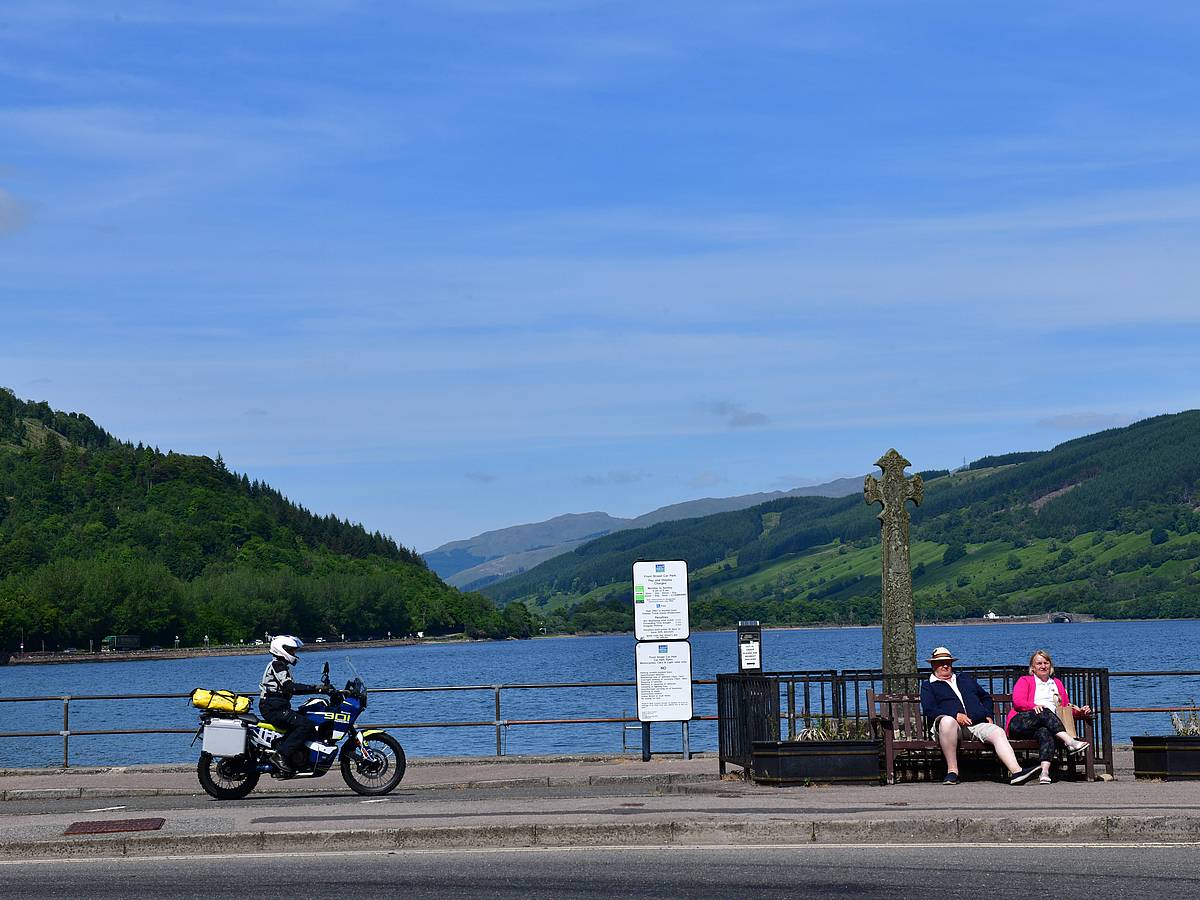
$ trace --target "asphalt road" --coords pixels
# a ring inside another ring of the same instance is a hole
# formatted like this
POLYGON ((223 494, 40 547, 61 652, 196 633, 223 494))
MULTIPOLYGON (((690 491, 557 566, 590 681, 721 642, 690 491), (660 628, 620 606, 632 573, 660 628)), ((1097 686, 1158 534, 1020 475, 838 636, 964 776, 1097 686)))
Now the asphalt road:
POLYGON ((1042 898, 1155 898, 1200 896, 1195 845, 1016 845, 918 846, 820 846, 438 851, 394 851, 265 856, 112 859, 0 862, 0 897, 204 898, 282 896, 355 898, 362 897, 451 898, 486 897, 490 900, 566 900, 573 898, 709 898, 852 897, 856 900, 947 897, 1042 898))

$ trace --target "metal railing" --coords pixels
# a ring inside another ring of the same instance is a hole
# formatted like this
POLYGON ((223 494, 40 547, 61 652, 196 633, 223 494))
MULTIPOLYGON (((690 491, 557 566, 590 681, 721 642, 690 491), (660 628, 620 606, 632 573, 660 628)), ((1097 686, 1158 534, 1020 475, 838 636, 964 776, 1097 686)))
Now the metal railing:
MULTIPOLYGON (((492 693, 494 717, 490 719, 389 722, 374 722, 358 726, 393 729, 452 728, 493 728, 495 732, 495 756, 504 756, 507 728, 522 726, 584 725, 637 723, 640 719, 625 714, 612 716, 527 718, 504 718, 502 696, 505 691, 573 689, 636 688, 634 680, 621 682, 533 683, 475 685, 413 686, 371 688, 369 695, 486 692, 492 693)), ((194 734, 198 727, 166 728, 71 729, 71 703, 87 702, 150 700, 187 700, 191 693, 157 693, 153 694, 60 695, 21 697, 0 697, 0 704, 62 702, 62 728, 56 731, 0 731, 0 739, 17 738, 62 737, 62 768, 70 768, 70 741, 72 737, 140 735, 194 734)), ((715 685, 714 679, 692 679, 693 687, 715 685)), ((716 715, 694 715, 691 721, 716 721, 716 715)), ((257 690, 240 692, 244 696, 256 696, 257 690)))
MULTIPOLYGON (((762 691, 758 701, 774 710, 776 739, 785 727, 788 740, 795 738, 798 728, 833 718, 865 719, 867 715, 863 702, 866 686, 879 683, 877 673, 870 670, 767 673, 778 681, 773 707, 768 692, 762 691)), ((608 682, 583 682, 383 687, 371 689, 370 694, 407 694, 491 692, 493 718, 430 721, 372 722, 371 726, 392 729, 489 728, 495 730, 495 756, 505 756, 505 739, 509 728, 533 726, 579 726, 639 723, 622 708, 619 716, 504 718, 503 692, 540 690, 634 688, 636 681, 608 682)), ((62 727, 56 730, 0 731, 0 739, 62 737, 62 768, 69 766, 71 737, 193 734, 196 727, 85 729, 71 728, 71 705, 86 702, 125 702, 133 700, 184 700, 191 695, 179 693, 60 695, 0 698, 0 704, 62 703, 62 727)), ((1107 685, 1101 690, 1068 680, 1074 670, 1060 670, 1073 698, 1077 697, 1103 713, 1103 736, 1112 735, 1108 715, 1181 712, 1194 708, 1190 706, 1110 706, 1107 685)), ((985 682, 994 693, 1008 693, 1018 667, 975 667, 966 671, 993 676, 985 682)), ((718 715, 695 715, 691 721, 719 721, 720 697, 726 679, 739 677, 723 675, 715 679, 693 679, 693 687, 718 686, 709 705, 718 707, 718 715)), ((1108 678, 1200 677, 1200 670, 1190 671, 1132 671, 1107 673, 1108 678)), ((724 746, 726 729, 719 729, 718 744, 723 762, 743 755, 738 748, 724 746)), ((749 734, 735 739, 739 747, 752 739, 762 739, 749 734)), ((253 696, 257 691, 241 692, 253 696)))

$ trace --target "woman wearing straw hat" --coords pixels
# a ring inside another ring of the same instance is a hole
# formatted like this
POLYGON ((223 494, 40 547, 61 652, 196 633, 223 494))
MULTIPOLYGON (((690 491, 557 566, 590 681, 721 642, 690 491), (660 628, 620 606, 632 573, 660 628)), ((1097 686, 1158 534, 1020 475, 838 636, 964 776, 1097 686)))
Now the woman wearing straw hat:
POLYGON ((1054 666, 1048 651, 1037 649, 1030 657, 1029 674, 1018 679, 1012 691, 1013 703, 1005 724, 1006 730, 1011 736, 1021 738, 1035 737, 1038 741, 1041 772, 1039 784, 1051 784, 1050 767, 1056 750, 1055 741, 1061 741, 1070 753, 1083 753, 1089 745, 1068 733, 1065 721, 1059 714, 1069 709, 1073 715, 1088 716, 1091 708, 1072 705, 1061 679, 1053 678, 1054 666))
POLYGON ((957 660, 946 647, 936 647, 928 661, 934 670, 927 682, 922 684, 920 690, 923 716, 932 721, 930 730, 931 738, 938 741, 947 762, 947 771, 944 784, 959 784, 957 751, 961 738, 973 738, 991 744, 998 758, 1009 769, 1011 785, 1022 784, 1038 773, 1040 766, 1021 767, 1003 729, 992 721, 994 709, 992 697, 971 675, 954 673, 953 663, 957 660))

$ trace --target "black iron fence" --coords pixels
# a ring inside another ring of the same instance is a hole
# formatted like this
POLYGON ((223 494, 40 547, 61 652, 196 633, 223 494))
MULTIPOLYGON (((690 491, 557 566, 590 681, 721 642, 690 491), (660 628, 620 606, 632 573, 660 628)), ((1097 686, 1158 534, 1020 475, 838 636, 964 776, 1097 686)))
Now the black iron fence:
MULTIPOLYGON (((916 693, 921 680, 928 679, 928 673, 910 673, 886 677, 876 669, 719 674, 717 680, 719 765, 722 775, 729 763, 749 770, 753 740, 794 740, 800 730, 836 720, 848 720, 855 728, 862 728, 870 717, 865 693, 916 693)), ((1109 685, 1110 674, 1107 668, 1064 668, 1054 670, 1075 705, 1092 707, 1095 759, 1111 774, 1113 770, 1113 750, 1109 685)), ((1017 679, 1029 672, 1024 666, 956 666, 956 671, 972 674, 991 695, 1010 694, 1017 679)))
POLYGON ((779 673, 749 673, 721 674, 717 676, 718 740, 720 773, 724 774, 729 761, 748 770, 753 741, 780 740, 785 722, 789 740, 794 738, 798 719, 804 719, 806 725, 814 719, 840 718, 842 709, 837 688, 837 671, 827 670, 779 673))

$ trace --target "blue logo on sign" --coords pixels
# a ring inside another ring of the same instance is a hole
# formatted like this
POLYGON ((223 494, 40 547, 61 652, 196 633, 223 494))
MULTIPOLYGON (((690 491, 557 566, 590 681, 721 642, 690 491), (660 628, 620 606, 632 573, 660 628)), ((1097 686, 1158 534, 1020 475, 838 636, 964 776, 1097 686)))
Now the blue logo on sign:
POLYGON ((661 573, 665 572, 665 564, 657 564, 655 569, 656 573, 661 573))
POLYGON ((665 654, 669 652, 669 648, 668 645, 658 645, 658 653, 665 654))

